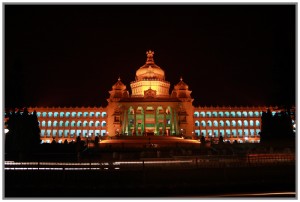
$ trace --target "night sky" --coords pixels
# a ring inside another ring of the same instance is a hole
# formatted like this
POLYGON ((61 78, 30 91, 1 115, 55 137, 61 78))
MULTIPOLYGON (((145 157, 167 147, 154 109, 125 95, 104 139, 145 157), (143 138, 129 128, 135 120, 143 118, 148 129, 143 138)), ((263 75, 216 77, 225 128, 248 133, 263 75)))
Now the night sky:
POLYGON ((295 105, 295 5, 246 5, 210 5, 198 3, 193 5, 144 5, 109 5, 105 4, 85 5, 5 5, 4 23, 5 59, 4 75, 5 107, 28 106, 106 106, 110 88, 120 78, 130 91, 130 82, 134 80, 136 70, 146 62, 146 50, 154 50, 154 62, 165 71, 166 78, 171 84, 170 92, 181 77, 188 84, 194 99, 194 106, 229 105, 295 105))

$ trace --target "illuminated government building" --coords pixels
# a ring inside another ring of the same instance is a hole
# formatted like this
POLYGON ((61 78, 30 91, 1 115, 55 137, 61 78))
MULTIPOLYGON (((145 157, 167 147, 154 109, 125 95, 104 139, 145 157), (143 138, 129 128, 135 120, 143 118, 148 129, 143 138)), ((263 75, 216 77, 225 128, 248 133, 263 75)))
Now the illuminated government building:
MULTIPOLYGON (((83 139, 88 137, 93 139, 97 136, 115 136, 119 135, 132 136, 144 136, 148 135, 163 136, 189 136, 193 138, 198 138, 202 135, 207 139, 213 138, 218 139, 222 134, 224 141, 253 142, 259 142, 260 138, 259 133, 261 129, 261 116, 263 111, 266 111, 267 107, 205 107, 201 106, 197 107, 193 106, 193 99, 188 85, 181 79, 173 88, 170 94, 170 88, 171 84, 165 80, 165 73, 163 69, 156 65, 153 58, 155 52, 151 51, 147 51, 147 58, 146 63, 137 70, 135 80, 130 83, 131 90, 131 94, 119 78, 109 91, 110 97, 107 99, 108 103, 107 107, 42 107, 28 108, 28 111, 32 112, 36 109, 41 131, 41 139, 45 142, 50 142, 54 139, 59 142, 75 140, 78 135, 83 139)), ((272 112, 277 112, 277 109, 270 108, 272 112)))

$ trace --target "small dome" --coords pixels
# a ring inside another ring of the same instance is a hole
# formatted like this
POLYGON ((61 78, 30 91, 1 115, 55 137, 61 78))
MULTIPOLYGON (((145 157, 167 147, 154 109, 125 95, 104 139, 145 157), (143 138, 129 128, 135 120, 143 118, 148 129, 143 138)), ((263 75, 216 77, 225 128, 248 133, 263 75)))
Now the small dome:
POLYGON ((180 77, 180 82, 174 86, 174 89, 177 90, 188 90, 188 85, 184 82, 183 81, 182 77, 181 79, 180 77))
POLYGON ((158 66, 154 63, 153 57, 154 53, 154 52, 150 50, 146 52, 147 56, 147 59, 146 64, 139 68, 136 72, 136 79, 138 80, 151 79, 164 80, 165 78, 165 74, 163 70, 158 66))
POLYGON ((118 78, 118 80, 112 87, 113 90, 126 90, 126 85, 125 85, 122 83, 120 78, 118 78))

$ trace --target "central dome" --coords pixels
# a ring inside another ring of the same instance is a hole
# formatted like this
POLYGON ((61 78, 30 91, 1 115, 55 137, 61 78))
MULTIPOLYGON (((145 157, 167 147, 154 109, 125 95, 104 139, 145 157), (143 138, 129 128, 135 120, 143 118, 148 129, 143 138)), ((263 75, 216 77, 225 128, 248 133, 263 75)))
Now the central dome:
POLYGON ((150 50, 146 52, 147 55, 147 59, 146 64, 139 68, 136 72, 136 79, 137 81, 144 80, 165 80, 165 74, 163 70, 158 66, 154 63, 153 57, 154 53, 154 52, 150 50))

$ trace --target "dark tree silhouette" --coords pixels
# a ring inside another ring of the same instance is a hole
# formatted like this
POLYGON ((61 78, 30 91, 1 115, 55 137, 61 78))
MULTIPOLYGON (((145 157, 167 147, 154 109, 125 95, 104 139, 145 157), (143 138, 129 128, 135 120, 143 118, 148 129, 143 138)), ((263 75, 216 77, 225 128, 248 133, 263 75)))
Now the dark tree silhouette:
POLYGON ((261 142, 264 143, 276 141, 294 140, 295 137, 293 133, 293 128, 292 121, 290 113, 290 110, 285 110, 280 112, 273 115, 271 111, 267 109, 267 112, 263 112, 262 117, 262 123, 261 138, 261 142))
POLYGON ((201 135, 200 140, 202 145, 205 145, 205 139, 204 135, 201 135))
POLYGON ((224 136, 220 135, 218 144, 223 144, 223 137, 224 136))
POLYGON ((14 153, 18 155, 21 161, 24 154, 29 154, 36 150, 41 141, 40 138, 40 130, 37 116, 35 110, 31 115, 25 107, 21 112, 20 108, 16 113, 14 111, 8 114, 7 127, 9 131, 6 135, 6 139, 5 150, 8 153, 14 153))

